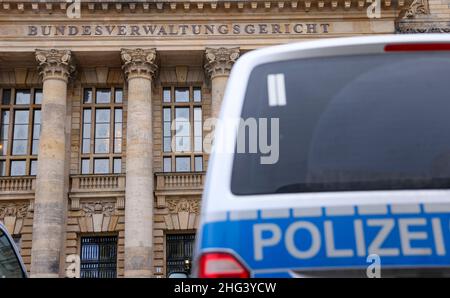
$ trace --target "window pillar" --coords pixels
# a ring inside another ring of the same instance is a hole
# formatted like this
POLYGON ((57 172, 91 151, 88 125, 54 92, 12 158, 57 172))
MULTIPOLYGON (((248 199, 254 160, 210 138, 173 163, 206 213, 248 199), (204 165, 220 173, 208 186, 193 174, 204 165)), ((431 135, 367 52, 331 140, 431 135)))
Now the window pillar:
POLYGON ((232 66, 239 57, 239 48, 223 48, 206 48, 205 55, 206 60, 205 69, 207 73, 211 79, 211 91, 212 95, 211 110, 211 117, 216 118, 218 117, 224 93, 225 89, 232 66))
POLYGON ((153 174, 152 125, 151 82, 157 68, 156 63, 156 49, 136 49, 122 49, 121 55, 123 63, 123 68, 128 84, 128 110, 127 133, 126 172, 125 207, 125 277, 148 277, 152 275, 152 252, 153 230, 153 174))
POLYGON ((36 182, 36 191, 35 195, 31 261, 31 277, 58 277, 60 269, 60 257, 64 239, 66 199, 65 194, 65 167, 66 145, 66 131, 67 85, 69 77, 74 70, 71 57, 71 52, 67 50, 52 50, 36 50, 36 59, 39 65, 39 69, 43 82, 42 117, 42 124, 39 148, 38 161, 39 161, 36 182))

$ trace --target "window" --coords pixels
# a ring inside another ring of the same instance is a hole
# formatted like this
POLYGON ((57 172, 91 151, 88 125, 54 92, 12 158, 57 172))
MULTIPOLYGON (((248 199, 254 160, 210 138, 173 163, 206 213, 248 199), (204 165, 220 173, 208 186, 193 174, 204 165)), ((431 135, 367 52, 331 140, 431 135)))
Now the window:
POLYGON ((162 144, 163 154, 163 172, 180 172, 203 171, 203 141, 202 130, 203 126, 202 105, 202 95, 200 87, 163 87, 162 94, 163 109, 162 113, 163 129, 163 140, 162 144))
POLYGON ((122 148, 123 126, 123 92, 122 88, 85 88, 83 92, 83 96, 81 152, 81 174, 108 174, 112 173, 117 174, 122 173, 122 148))
POLYGON ((183 157, 177 156, 176 158, 175 156, 176 166, 176 172, 190 172, 191 170, 190 163, 191 158, 189 157, 183 157))
POLYGON ((81 237, 80 275, 81 278, 115 278, 117 269, 117 236, 96 236, 94 237, 81 237))
POLYGON ((167 263, 167 276, 172 272, 176 272, 189 271, 190 268, 186 268, 186 261, 188 260, 190 265, 192 260, 194 243, 195 239, 195 234, 167 234, 166 237, 166 245, 167 253, 166 257, 167 263))
POLYGON ((15 250, 14 249, 5 232, 0 228, 0 279, 7 278, 21 278, 26 277, 25 273, 24 273, 15 250))
POLYGON ((39 142, 41 126, 41 112, 42 90, 33 88, 29 89, 19 89, 10 88, 6 89, 0 89, 1 94, 0 115, 0 176, 15 176, 36 175, 37 171, 37 160, 39 148, 39 142))
POLYGON ((196 172, 200 172, 203 171, 203 157, 201 156, 195 156, 195 170, 196 172))
MULTIPOLYGON (((269 63, 256 67, 250 76, 241 114, 241 119, 279 119, 280 133, 273 134, 269 124, 266 129, 271 146, 269 153, 243 153, 234 155, 231 185, 231 191, 236 195, 248 195, 305 192, 374 191, 428 189, 448 189, 450 184, 450 118, 447 113, 450 109, 448 77, 450 73, 450 52, 428 53, 412 52, 400 54, 341 56, 303 59, 269 63), (271 74, 283 74, 286 97, 285 105, 273 106, 268 105, 269 90, 268 79, 271 74), (326 88, 321 88, 320 82, 327 82, 326 88)), ((242 135, 245 129, 240 129, 237 138, 245 139, 247 145, 251 134, 242 135)))

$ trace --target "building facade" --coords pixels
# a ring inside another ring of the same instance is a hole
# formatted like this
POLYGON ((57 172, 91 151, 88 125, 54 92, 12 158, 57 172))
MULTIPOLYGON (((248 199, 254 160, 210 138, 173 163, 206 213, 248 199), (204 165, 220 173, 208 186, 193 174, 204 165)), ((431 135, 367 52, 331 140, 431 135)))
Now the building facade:
POLYGON ((202 190, 208 163, 207 145, 212 136, 212 126, 208 119, 217 117, 230 69, 241 54, 263 46, 323 38, 388 33, 450 33, 450 4, 448 0, 381 0, 377 2, 362 0, 304 0, 160 1, 13 1, 0 2, 0 218, 19 245, 23 258, 32 277, 165 277, 169 272, 183 270, 186 260, 190 259, 199 218, 202 190))

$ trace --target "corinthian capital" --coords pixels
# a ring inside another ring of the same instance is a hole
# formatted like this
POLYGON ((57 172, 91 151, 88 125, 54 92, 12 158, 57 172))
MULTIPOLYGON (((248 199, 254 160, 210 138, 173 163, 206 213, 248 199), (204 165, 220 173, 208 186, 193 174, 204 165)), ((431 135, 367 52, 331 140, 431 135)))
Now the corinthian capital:
POLYGON ((73 63, 73 59, 70 50, 64 50, 50 49, 48 50, 36 49, 35 54, 36 60, 38 63, 38 69, 44 80, 51 78, 54 79, 61 79, 67 81, 72 74, 75 70, 75 67, 73 63))
POLYGON ((205 55, 206 60, 205 69, 209 76, 213 78, 216 76, 228 76, 233 65, 239 57, 239 48, 226 48, 222 47, 220 48, 206 48, 205 55))
POLYGON ((155 74, 157 69, 156 60, 156 49, 145 49, 138 48, 134 49, 121 49, 121 56, 123 64, 122 68, 128 80, 129 79, 135 77, 142 77, 152 79, 155 74))

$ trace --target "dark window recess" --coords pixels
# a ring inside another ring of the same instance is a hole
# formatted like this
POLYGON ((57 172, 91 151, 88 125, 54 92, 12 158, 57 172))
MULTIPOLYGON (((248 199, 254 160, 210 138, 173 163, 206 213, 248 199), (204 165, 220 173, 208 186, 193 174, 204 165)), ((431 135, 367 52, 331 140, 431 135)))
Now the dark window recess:
POLYGON ((22 239, 21 235, 19 235, 15 234, 17 235, 12 235, 12 237, 16 246, 20 253, 22 244, 22 239))
POLYGON ((117 236, 106 236, 102 237, 81 237, 81 253, 80 276, 82 278, 115 278, 117 274, 116 270, 117 264, 117 236))
POLYGON ((193 251, 195 238, 195 234, 175 234, 171 235, 166 235, 167 263, 167 276, 172 272, 183 272, 187 270, 185 263, 188 259, 190 264, 192 261, 193 251))

